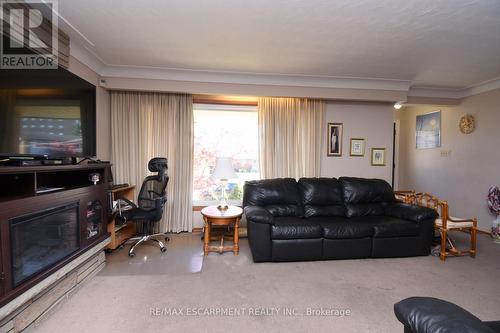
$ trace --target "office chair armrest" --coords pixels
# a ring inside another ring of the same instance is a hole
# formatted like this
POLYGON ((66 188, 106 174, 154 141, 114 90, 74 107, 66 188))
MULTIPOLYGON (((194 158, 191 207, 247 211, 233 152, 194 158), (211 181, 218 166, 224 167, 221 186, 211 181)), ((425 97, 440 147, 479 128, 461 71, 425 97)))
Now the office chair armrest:
POLYGON ((137 208, 137 205, 128 199, 124 198, 119 198, 115 201, 122 201, 131 206, 133 207, 131 208, 137 208))
POLYGON ((152 193, 158 196, 161 196, 161 193, 157 192, 153 190, 148 190, 148 193, 151 194, 152 193))
POLYGON ((166 201, 166 196, 162 196, 151 200, 155 202, 155 207, 161 206, 162 208, 164 204, 167 200, 166 201))
POLYGON ((154 203, 155 203, 155 207, 157 206, 160 201, 163 205, 167 200, 166 195, 165 196, 159 197, 153 199, 149 198, 139 198, 140 201, 148 201, 154 203))

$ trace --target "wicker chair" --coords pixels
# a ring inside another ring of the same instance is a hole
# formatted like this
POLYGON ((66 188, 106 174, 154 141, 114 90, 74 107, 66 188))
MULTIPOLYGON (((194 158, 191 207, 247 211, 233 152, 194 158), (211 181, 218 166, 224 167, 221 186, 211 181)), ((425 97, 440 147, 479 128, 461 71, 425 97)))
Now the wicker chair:
POLYGON ((414 193, 408 200, 417 205, 431 208, 436 210, 440 216, 435 222, 435 229, 439 231, 441 236, 441 243, 440 258, 443 262, 447 256, 457 256, 468 255, 474 258, 476 254, 477 226, 477 218, 463 219, 456 218, 449 215, 449 207, 447 202, 440 200, 436 197, 428 193, 414 193), (449 231, 461 231, 470 234, 470 249, 466 250, 460 250, 456 248, 452 240, 448 236, 449 231), (447 242, 451 246, 447 250, 447 242))
POLYGON ((416 194, 415 190, 397 190, 399 191, 394 191, 394 192, 396 199, 404 203, 413 204, 415 201, 415 194, 416 194))

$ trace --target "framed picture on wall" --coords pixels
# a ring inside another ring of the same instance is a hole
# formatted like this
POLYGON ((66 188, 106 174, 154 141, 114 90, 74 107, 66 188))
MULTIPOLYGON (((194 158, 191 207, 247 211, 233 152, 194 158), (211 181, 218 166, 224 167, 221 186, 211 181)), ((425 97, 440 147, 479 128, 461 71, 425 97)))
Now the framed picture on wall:
POLYGON ((386 152, 385 148, 372 148, 371 153, 371 165, 374 166, 385 166, 385 157, 386 159, 385 152, 386 152))
POLYGON ((343 123, 328 123, 327 138, 327 156, 342 156, 342 143, 343 127, 343 123))
POLYGON ((437 148, 441 146, 441 111, 440 110, 430 113, 416 116, 416 149, 426 149, 437 148))
POLYGON ((365 155, 365 139, 361 138, 351 138, 350 143, 350 156, 359 156, 361 157, 365 155))

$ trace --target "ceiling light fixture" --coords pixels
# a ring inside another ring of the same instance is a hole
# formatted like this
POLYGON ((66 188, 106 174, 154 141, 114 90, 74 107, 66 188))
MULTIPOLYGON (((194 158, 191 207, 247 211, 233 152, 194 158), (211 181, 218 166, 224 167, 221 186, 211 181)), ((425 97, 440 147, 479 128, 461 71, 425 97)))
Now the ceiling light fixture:
POLYGON ((394 108, 397 110, 401 109, 403 105, 403 104, 402 102, 398 102, 394 104, 394 108))

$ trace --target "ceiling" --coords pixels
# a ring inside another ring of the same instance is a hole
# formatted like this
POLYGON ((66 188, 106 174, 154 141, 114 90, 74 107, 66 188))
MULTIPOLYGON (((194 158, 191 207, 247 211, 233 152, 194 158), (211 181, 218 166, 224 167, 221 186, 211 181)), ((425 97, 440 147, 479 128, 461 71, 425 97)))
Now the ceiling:
POLYGON ((77 42, 95 55, 107 66, 118 65, 124 68, 160 68, 244 74, 294 75, 315 77, 362 78, 409 81, 412 87, 464 89, 500 78, 500 0, 328 0, 216 0, 204 1, 182 0, 153 0, 145 1, 129 0, 111 1, 89 0, 59 0, 59 10, 63 27, 70 35, 73 41, 77 42))

